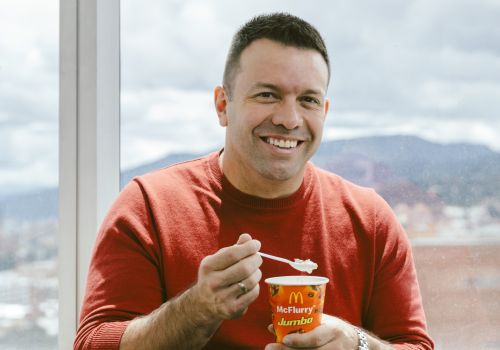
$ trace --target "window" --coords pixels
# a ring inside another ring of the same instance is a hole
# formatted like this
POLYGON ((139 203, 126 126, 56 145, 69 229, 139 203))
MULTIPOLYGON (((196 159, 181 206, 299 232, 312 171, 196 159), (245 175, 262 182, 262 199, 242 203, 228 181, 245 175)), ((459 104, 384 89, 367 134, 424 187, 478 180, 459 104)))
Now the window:
MULTIPOLYGON (((486 349, 500 347, 500 215, 500 121, 494 112, 500 110, 498 68, 499 55, 496 38, 500 9, 488 0, 473 2, 359 4, 348 2, 316 1, 306 6, 300 1, 258 1, 238 3, 227 1, 152 1, 147 7, 138 1, 124 0, 121 4, 122 85, 121 98, 121 187, 136 175, 222 148, 225 130, 219 127, 213 108, 213 86, 220 84, 228 46, 234 31, 254 14, 284 10, 312 22, 326 39, 333 67, 328 96, 331 103, 321 147, 311 161, 361 186, 373 187, 388 202, 406 231, 412 245, 430 335, 436 343, 436 349, 486 349)), ((58 136, 58 28, 59 2, 52 0, 41 3, 24 0, 1 2, 0 23, 0 231, 0 348, 51 349, 57 347, 59 301, 71 299, 68 314, 76 314, 82 287, 76 278, 62 290, 58 277, 58 185, 58 136)), ((74 241, 84 247, 78 254, 87 260, 92 241, 74 241)), ((61 321, 61 327, 73 328, 74 316, 61 321)), ((86 268, 85 263, 78 265, 79 279, 86 268)), ((97 223, 105 208, 92 215, 97 223)), ((118 152, 109 155, 118 163, 118 152)), ((72 344, 70 335, 61 344, 72 344)))
POLYGON ((42 2, 24 1, 4 1, 0 2, 0 86, 0 349, 52 349, 57 347, 58 321, 58 188, 58 43, 59 39, 58 24, 58 1, 51 0, 42 2))
POLYGON ((498 52, 493 36, 498 29, 499 8, 485 2, 406 3, 364 4, 341 2, 317 1, 307 5, 298 1, 258 1, 237 3, 224 1, 157 2, 151 7, 129 0, 122 2, 122 96, 121 142, 122 188, 133 176, 216 150, 223 145, 224 131, 218 125, 213 105, 213 88, 222 81, 223 66, 231 38, 237 28, 254 15, 266 12, 286 11, 310 21, 326 39, 332 63, 332 74, 328 95, 331 105, 324 132, 323 144, 311 161, 361 186, 373 187, 388 201, 410 238, 430 334, 436 343, 436 349, 463 349, 499 347, 500 338, 494 331, 500 328, 500 186, 500 121, 492 116, 499 108, 498 52))

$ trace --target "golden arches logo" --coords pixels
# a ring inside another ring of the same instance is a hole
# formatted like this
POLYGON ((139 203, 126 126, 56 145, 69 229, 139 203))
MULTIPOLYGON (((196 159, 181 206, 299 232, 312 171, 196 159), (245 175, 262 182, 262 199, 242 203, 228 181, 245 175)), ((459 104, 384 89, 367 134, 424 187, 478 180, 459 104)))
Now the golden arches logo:
POLYGON ((290 304, 291 304, 292 296, 296 297, 295 298, 295 303, 299 302, 298 301, 299 294, 300 296, 301 304, 303 304, 303 297, 301 292, 293 292, 290 294, 289 303, 290 304))

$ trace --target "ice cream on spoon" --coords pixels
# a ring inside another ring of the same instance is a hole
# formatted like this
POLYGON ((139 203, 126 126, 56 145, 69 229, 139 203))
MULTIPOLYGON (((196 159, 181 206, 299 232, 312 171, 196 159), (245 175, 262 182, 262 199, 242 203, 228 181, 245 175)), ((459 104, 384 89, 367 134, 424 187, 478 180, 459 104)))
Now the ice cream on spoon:
POLYGON ((314 269, 317 269, 318 265, 308 259, 306 260, 295 259, 295 263, 289 260, 281 258, 271 255, 259 252, 256 253, 260 255, 271 259, 272 259, 290 264, 292 267, 300 271, 304 271, 309 273, 310 275, 314 269))
POLYGON ((306 260, 295 259, 295 262, 290 262, 290 265, 296 269, 300 271, 305 271, 311 274, 314 269, 317 269, 318 265, 308 259, 306 260))

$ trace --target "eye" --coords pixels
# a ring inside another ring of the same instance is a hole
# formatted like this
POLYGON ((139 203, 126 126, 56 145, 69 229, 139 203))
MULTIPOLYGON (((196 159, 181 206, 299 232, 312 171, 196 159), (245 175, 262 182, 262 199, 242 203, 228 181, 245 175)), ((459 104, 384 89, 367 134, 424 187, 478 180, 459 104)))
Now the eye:
POLYGON ((309 97, 304 97, 303 96, 302 101, 304 101, 308 103, 314 103, 319 104, 319 103, 316 99, 309 97))
POLYGON ((272 93, 268 92, 264 92, 257 95, 260 97, 269 98, 274 97, 272 93))

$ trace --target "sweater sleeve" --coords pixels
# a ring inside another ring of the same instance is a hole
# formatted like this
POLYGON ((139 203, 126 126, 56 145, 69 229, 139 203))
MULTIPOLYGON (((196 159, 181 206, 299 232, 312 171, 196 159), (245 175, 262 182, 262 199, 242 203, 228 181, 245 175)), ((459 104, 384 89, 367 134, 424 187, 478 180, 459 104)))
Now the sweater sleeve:
POLYGON ((416 349, 429 350, 434 348, 433 342, 427 333, 425 317, 416 272, 414 265, 410 243, 402 227, 390 207, 380 196, 376 195, 375 200, 375 272, 372 292, 367 314, 363 322, 364 326, 382 338, 390 342, 393 347, 399 350, 411 350, 416 349))
POLYGON ((165 290, 161 260, 162 261, 157 232, 146 195, 137 181, 132 181, 119 195, 108 212, 97 235, 92 254, 80 318, 80 324, 74 344, 74 349, 118 349, 122 334, 131 320, 141 315, 149 314, 165 301, 165 290))

